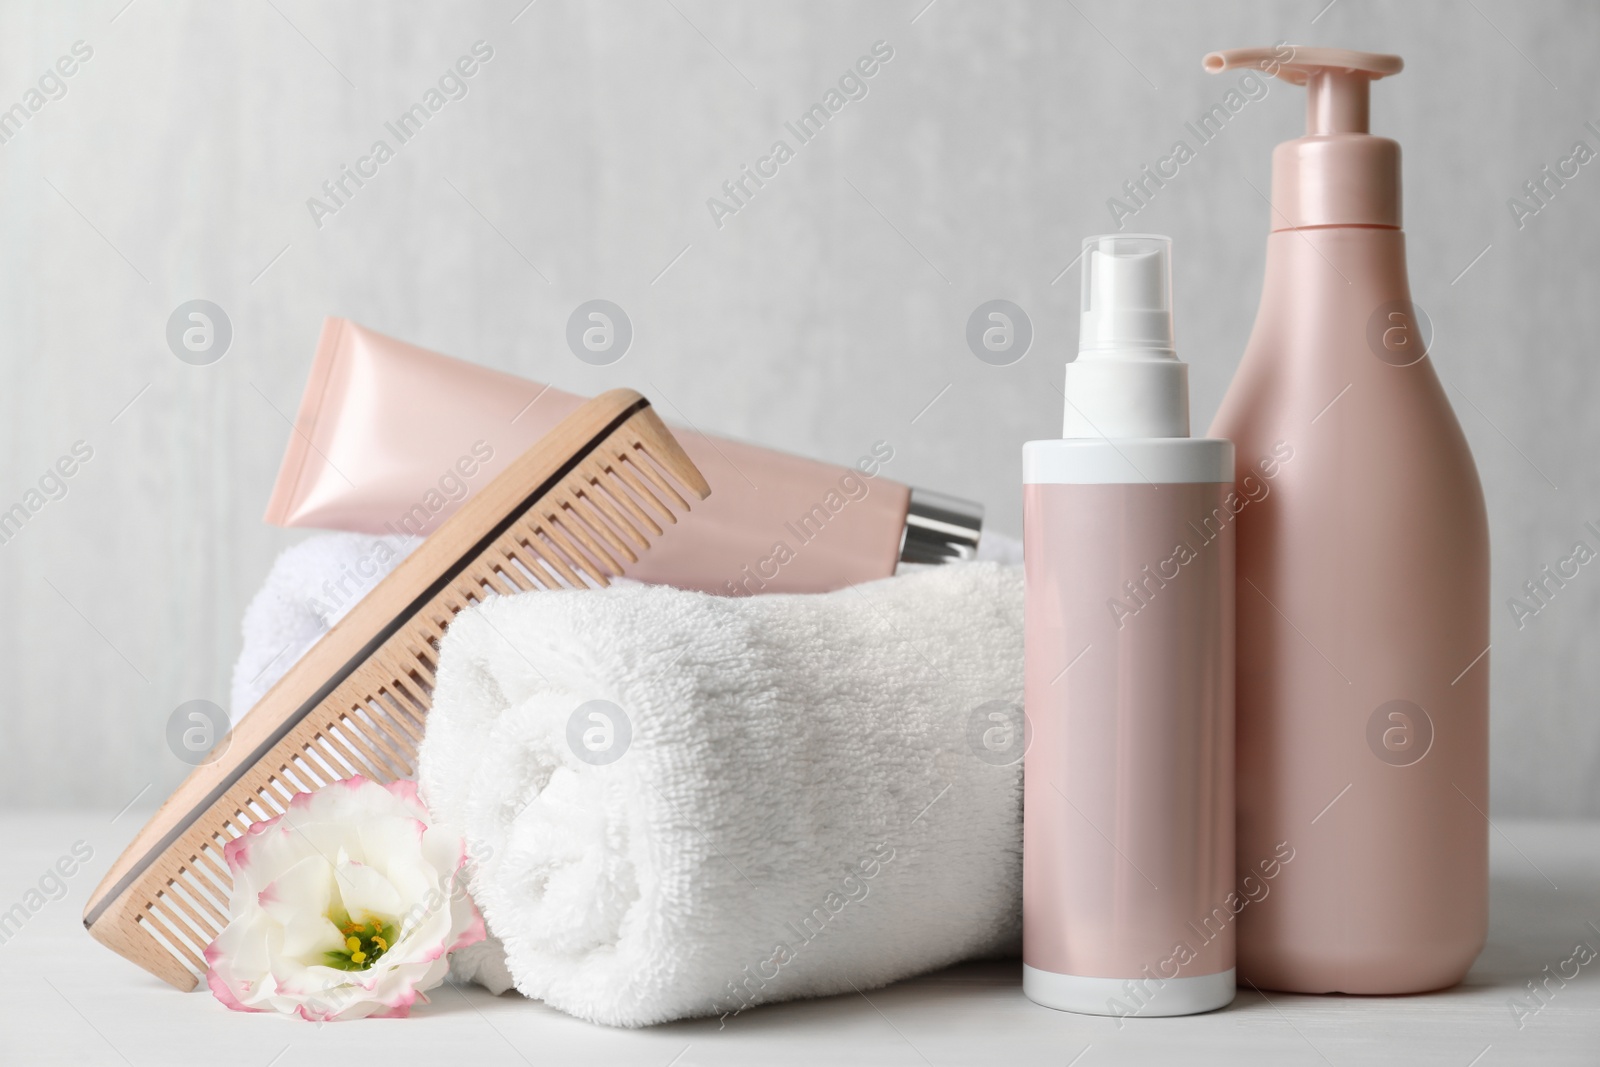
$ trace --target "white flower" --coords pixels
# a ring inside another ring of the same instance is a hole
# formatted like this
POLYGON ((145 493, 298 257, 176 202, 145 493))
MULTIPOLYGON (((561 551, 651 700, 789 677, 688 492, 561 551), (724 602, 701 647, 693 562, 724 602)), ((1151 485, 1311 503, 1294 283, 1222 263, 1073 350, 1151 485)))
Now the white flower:
POLYGON ((446 977, 449 953, 486 937, 482 918, 466 892, 464 841, 429 827, 429 816, 411 782, 379 784, 357 776, 293 798, 285 815, 255 824, 223 850, 233 878, 230 923, 206 951, 208 985, 217 998, 233 1010, 295 1013, 312 1022, 409 1014, 411 1004, 446 977))

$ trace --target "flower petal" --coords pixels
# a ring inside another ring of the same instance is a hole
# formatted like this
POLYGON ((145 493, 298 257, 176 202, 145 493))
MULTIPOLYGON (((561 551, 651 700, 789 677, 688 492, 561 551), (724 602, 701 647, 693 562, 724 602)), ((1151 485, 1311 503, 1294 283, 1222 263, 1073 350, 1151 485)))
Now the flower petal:
POLYGON ((461 837, 432 828, 413 783, 380 784, 354 777, 292 798, 284 815, 255 823, 224 849, 233 877, 229 924, 206 951, 207 982, 217 999, 233 1010, 289 1012, 313 1020, 403 1016, 446 976, 450 951, 485 937, 481 915, 465 893, 465 849, 461 837), (382 921, 388 945, 346 971, 346 933, 336 923, 382 921))
POLYGON ((371 918, 387 921, 396 917, 405 908, 401 897, 389 880, 372 867, 356 862, 345 862, 336 869, 337 889, 345 910, 353 922, 362 923, 371 918))

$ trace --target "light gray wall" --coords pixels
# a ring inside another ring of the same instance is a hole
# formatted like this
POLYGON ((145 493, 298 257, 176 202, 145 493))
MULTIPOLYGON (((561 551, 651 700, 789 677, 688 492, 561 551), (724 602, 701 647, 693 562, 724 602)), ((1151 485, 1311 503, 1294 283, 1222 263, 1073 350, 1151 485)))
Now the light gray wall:
MULTIPOLYGON (((1232 83, 1201 73, 1204 51, 1283 40, 1401 52, 1408 69, 1374 91, 1375 128, 1403 143, 1413 289, 1438 327, 1434 355, 1476 452, 1491 507, 1494 543, 1494 809, 1500 813, 1600 814, 1599 568, 1588 568, 1520 631, 1505 603, 1541 565, 1556 562, 1600 515, 1594 422, 1600 163, 1589 164, 1519 229, 1506 200, 1581 139, 1600 149, 1600 9, 1585 3, 1059 3, 712 3, 705 0, 443 4, 25 2, 0 8, 0 108, 11 104, 80 39, 94 54, 0 152, 0 507, 9 506, 80 439, 94 456, 0 553, 1 802, 27 804, 154 802, 184 771, 163 740, 168 713, 191 697, 224 702, 242 608, 278 550, 301 536, 259 522, 324 314, 340 314, 419 343, 583 392, 637 384, 703 427, 845 462, 879 437, 896 443, 892 476, 984 500, 999 528, 1019 529, 1019 444, 1058 426, 1060 365, 1074 349, 1077 273, 1062 274, 1084 235, 1110 228, 1106 200, 1232 83), (735 216, 714 225, 705 202, 880 39, 895 55, 855 101, 735 216), (336 215, 315 226, 305 202, 479 39, 493 46, 493 60, 336 215), (966 317, 980 301, 1005 296, 1029 311, 1037 337, 1025 360, 1003 369, 980 364, 962 340, 966 317), (608 369, 580 365, 561 341, 568 313, 595 296, 622 304, 638 331, 632 351, 608 369), (200 296, 223 306, 235 332, 228 355, 210 367, 181 364, 163 338, 173 308, 200 296)), ((1251 326, 1261 280, 1269 149, 1302 128, 1299 92, 1280 85, 1244 109, 1129 226, 1173 234, 1178 252, 1178 327, 1200 427, 1213 415, 1251 326)))

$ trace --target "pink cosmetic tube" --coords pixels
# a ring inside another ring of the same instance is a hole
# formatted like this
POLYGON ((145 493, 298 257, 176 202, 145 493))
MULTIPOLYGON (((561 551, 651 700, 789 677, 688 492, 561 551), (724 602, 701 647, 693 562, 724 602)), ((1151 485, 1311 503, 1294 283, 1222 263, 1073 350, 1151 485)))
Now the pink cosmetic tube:
MULTIPOLYGON (((580 396, 401 342, 341 318, 326 318, 302 402, 264 519, 286 527, 317 527, 375 534, 427 535, 496 474, 583 402, 580 396)), ((712 487, 711 496, 682 518, 627 573, 633 579, 726 595, 825 591, 894 574, 899 563, 940 563, 973 557, 981 528, 981 505, 892 482, 880 470, 895 455, 890 443, 879 441, 852 467, 841 467, 674 426, 674 434, 712 487)))

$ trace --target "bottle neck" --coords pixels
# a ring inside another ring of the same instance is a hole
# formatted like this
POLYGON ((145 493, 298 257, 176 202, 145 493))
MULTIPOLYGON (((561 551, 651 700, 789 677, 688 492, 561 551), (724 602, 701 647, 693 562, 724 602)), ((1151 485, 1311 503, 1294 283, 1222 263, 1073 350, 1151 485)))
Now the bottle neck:
POLYGON ((1393 140, 1363 133, 1333 132, 1300 138, 1279 144, 1273 152, 1272 223, 1273 231, 1331 226, 1401 227, 1401 147, 1393 140))
POLYGON ((1403 232, 1391 228, 1340 226, 1275 232, 1268 237, 1262 297, 1245 359, 1295 369, 1287 373, 1329 373, 1341 379, 1332 385, 1329 398, 1348 382, 1391 371, 1393 367, 1409 365, 1423 346, 1411 331, 1413 320, 1403 232))
POLYGON ((1287 298, 1325 300, 1334 297, 1359 301, 1371 294, 1380 294, 1385 298, 1410 296, 1404 232, 1395 228, 1347 225, 1288 230, 1276 229, 1268 236, 1263 293, 1282 300, 1287 298))
POLYGON ((1136 359, 1093 358, 1097 353, 1080 353, 1079 358, 1065 366, 1063 439, 1107 439, 1185 438, 1190 434, 1187 365, 1167 353, 1164 358, 1136 359))

